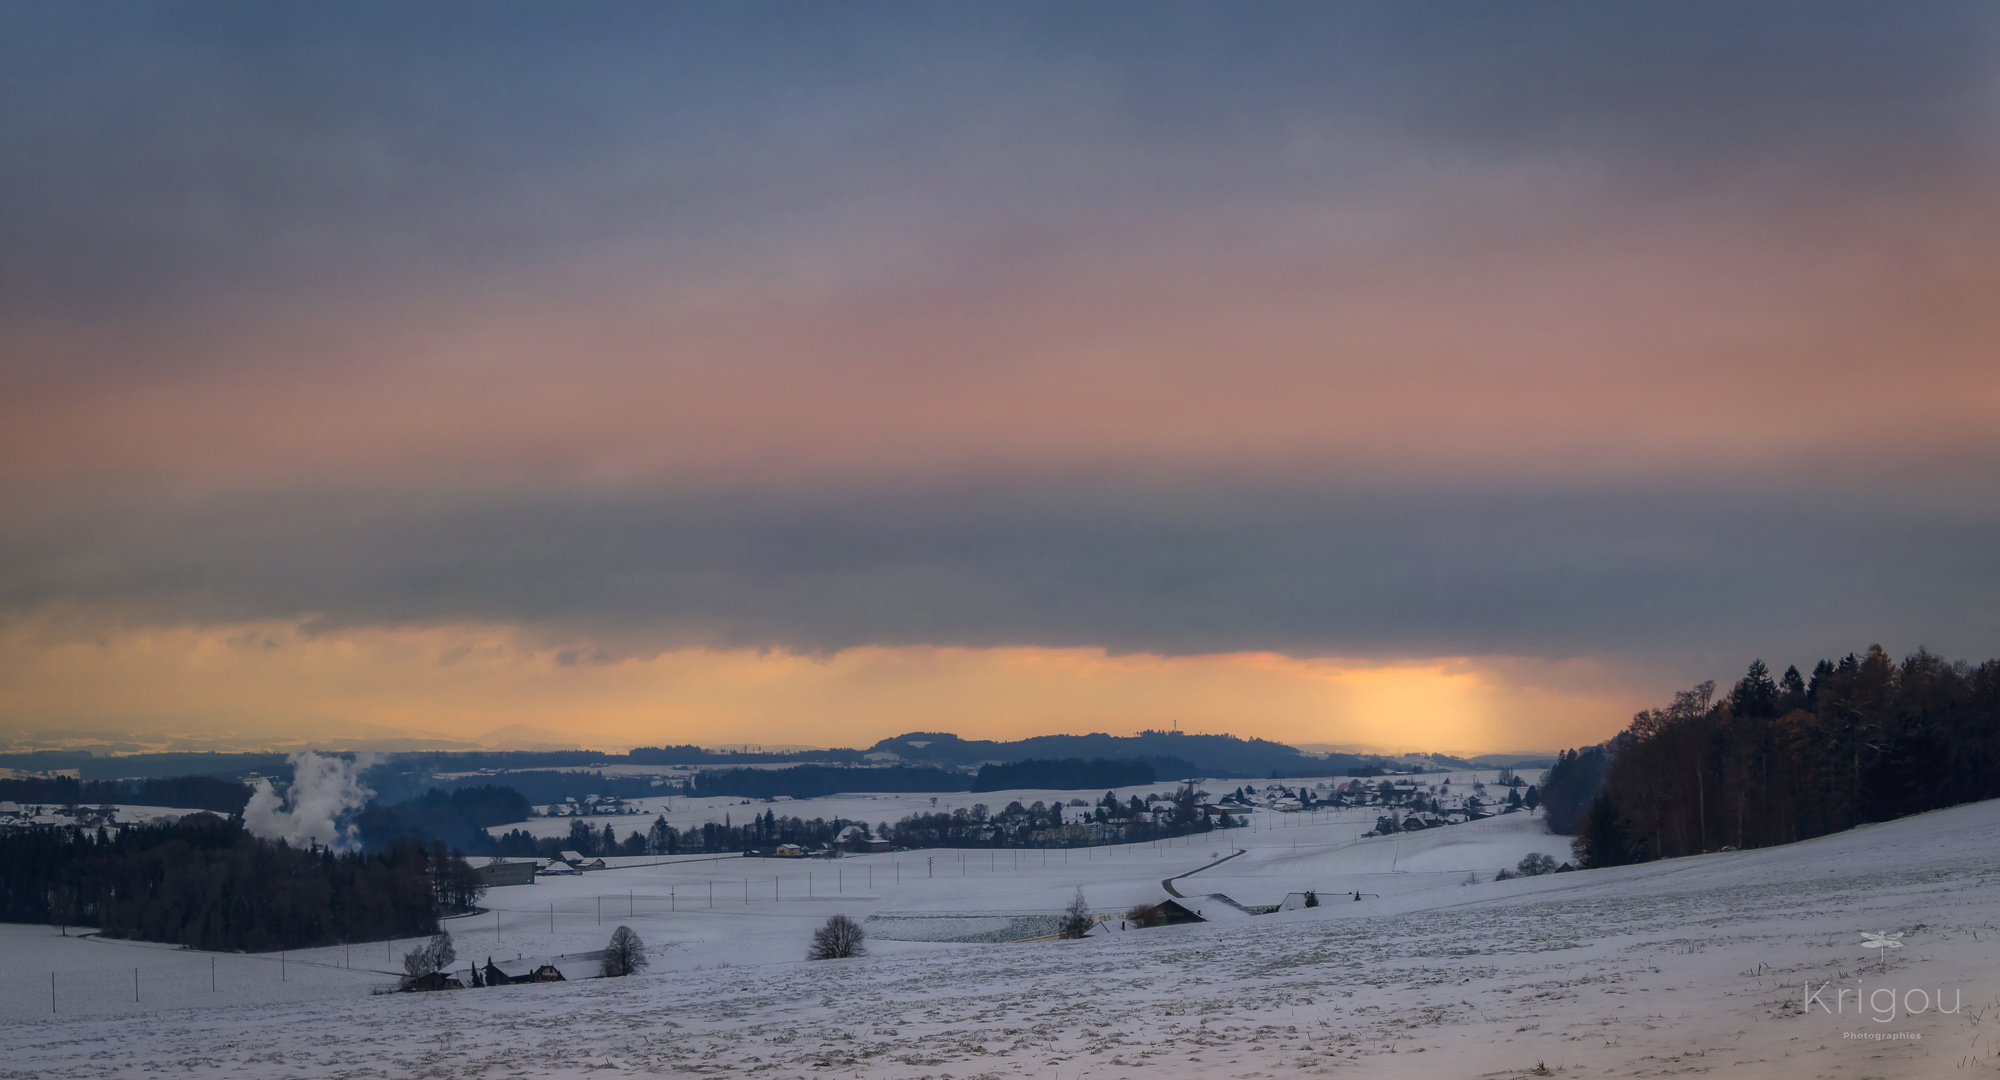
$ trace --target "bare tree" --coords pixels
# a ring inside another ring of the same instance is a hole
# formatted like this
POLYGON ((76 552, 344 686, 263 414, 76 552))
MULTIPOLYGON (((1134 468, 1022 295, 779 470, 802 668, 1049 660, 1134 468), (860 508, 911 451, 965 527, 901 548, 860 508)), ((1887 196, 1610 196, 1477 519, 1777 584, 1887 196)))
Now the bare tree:
POLYGON ((601 964, 600 974, 605 977, 620 977, 633 974, 647 966, 648 961, 643 943, 637 934, 627 926, 620 925, 615 930, 604 952, 601 964))
POLYGON ((1059 923, 1058 934, 1061 938, 1070 939, 1082 938, 1091 927, 1092 921, 1088 906, 1080 886, 1074 897, 1064 912, 1059 923))
POLYGON ((455 945, 448 931, 440 931, 424 944, 407 952, 404 959, 407 981, 413 981, 427 975, 447 970, 456 958, 455 945))
POLYGON ((865 933, 860 924, 846 915, 832 915, 813 935, 812 943, 807 956, 808 960, 821 960, 853 957, 865 955, 867 951, 863 945, 865 933))

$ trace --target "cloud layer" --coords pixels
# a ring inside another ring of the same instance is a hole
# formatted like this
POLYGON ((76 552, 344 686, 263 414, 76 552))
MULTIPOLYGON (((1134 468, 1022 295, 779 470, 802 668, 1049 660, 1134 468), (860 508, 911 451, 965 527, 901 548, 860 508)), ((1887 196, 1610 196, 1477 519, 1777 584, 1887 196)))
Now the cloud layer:
MULTIPOLYGON (((1016 649, 1257 668, 1246 656, 1407 671, 1578 660, 1626 674, 1621 700, 1737 670, 1752 655, 1803 661, 1880 642, 1977 657, 1996 653, 2000 295, 2000 91, 1993 6, 1729 5, 1568 6, 923 6, 531 9, 18 6, 0 18, 0 422, 0 624, 84 626, 107 641, 277 625, 323 635, 503 633, 534 654, 621 663, 671 655, 998 650, 957 685, 908 674, 942 701, 976 699, 1016 649)), ((325 687, 258 707, 319 725, 344 697, 325 687)), ((123 722, 112 703, 67 712, 40 698, 29 712, 95 731, 123 722)), ((340 667, 363 700, 401 677, 340 667)), ((8 663, 31 676, 50 656, 20 637, 8 663)), ((673 739, 736 722, 718 702, 673 739)), ((1077 668, 1064 684, 1118 717, 1077 668)))

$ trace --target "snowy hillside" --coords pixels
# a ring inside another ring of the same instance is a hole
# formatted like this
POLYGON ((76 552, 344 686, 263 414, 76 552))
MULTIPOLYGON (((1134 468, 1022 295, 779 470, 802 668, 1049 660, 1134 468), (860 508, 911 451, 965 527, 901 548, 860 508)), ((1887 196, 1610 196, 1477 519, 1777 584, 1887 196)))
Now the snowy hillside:
MULTIPOLYGON (((1780 848, 1507 881, 1492 878, 1527 853, 1567 854, 1527 813, 1366 840, 1376 810, 1254 815, 1258 827, 1163 844, 1048 852, 926 851, 806 861, 685 856, 490 891, 487 912, 454 921, 460 961, 551 959, 577 980, 615 925, 630 924, 651 947, 655 963, 642 977, 420 995, 371 996, 405 943, 217 960, 184 950, 62 937, 47 927, 0 926, 10 970, 0 1001, 8 1020, 0 1076, 135 1076, 159 1066, 203 1076, 630 1075, 660 1071, 879 1077, 1336 1075, 1438 1077, 1557 1075, 1879 1076, 1976 1075, 1994 1070, 2000 1024, 2000 803, 1985 802, 1780 848), (1245 853, 1171 883, 1192 898, 1218 892, 1252 906, 1315 888, 1322 906, 1209 924, 1113 933, 1076 942, 1004 943, 1082 890, 1100 914, 1166 897, 1162 883, 1239 848, 1245 853), (801 959, 812 928, 833 912, 862 919, 872 935, 865 958, 809 964, 801 959), (1898 1013, 1879 1023, 1856 991, 1896 990, 1898 1013), (1959 1012, 1901 1015, 1916 989, 1959 1012), (1894 948, 1863 948, 1862 932, 1903 934, 1894 948)), ((787 812, 831 813, 816 799, 787 812)))

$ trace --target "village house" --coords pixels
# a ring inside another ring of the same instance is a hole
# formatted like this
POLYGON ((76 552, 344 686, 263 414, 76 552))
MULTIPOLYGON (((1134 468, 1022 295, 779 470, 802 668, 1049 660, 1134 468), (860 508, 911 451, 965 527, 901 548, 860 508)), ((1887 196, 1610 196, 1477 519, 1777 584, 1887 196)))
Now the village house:
POLYGON ((533 860, 511 861, 497 858, 475 868, 483 884, 489 887, 532 884, 536 873, 536 864, 533 860))

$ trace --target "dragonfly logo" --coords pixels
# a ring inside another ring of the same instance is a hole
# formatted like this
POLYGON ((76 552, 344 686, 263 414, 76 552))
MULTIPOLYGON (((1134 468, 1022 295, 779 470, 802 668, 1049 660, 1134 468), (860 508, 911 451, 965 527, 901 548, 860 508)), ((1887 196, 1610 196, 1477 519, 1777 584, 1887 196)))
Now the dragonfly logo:
MULTIPOLYGON (((1863 941, 1862 947, 1871 949, 1884 950, 1901 949, 1903 945, 1900 939, 1905 935, 1901 932, 1891 934, 1885 933, 1862 932, 1863 941)), ((1880 954, 1885 958, 1889 954, 1885 951, 1880 954)))

